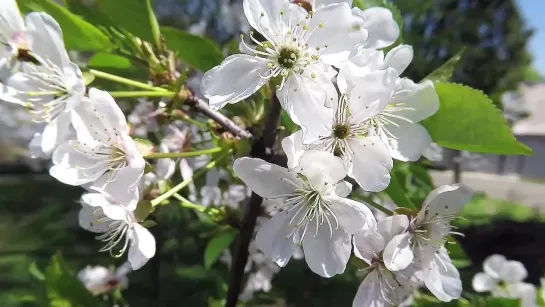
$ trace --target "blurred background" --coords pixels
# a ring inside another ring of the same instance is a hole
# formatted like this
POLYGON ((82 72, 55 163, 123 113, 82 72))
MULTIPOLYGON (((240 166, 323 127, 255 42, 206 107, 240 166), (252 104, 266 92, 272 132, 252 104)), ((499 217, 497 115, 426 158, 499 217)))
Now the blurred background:
MULTIPOLYGON (((415 57, 405 76, 419 81, 455 55, 462 54, 453 78, 454 82, 465 84, 489 94, 498 109, 502 110, 517 139, 533 149, 534 156, 497 156, 455 151, 431 146, 420 165, 429 171, 424 177, 407 178, 409 186, 421 187, 417 181, 422 179, 435 185, 462 182, 481 192, 462 213, 458 225, 465 236, 459 240, 468 259, 461 273, 470 275, 479 270, 484 257, 496 253, 523 262, 529 271, 528 281, 537 285, 545 273, 545 187, 545 0, 391 0, 404 15, 403 42, 414 47, 415 57)), ((44 268, 55 253, 60 252, 75 272, 88 265, 120 265, 122 261, 97 252, 100 244, 94 240, 94 235, 79 228, 77 221, 79 206, 76 202, 83 191, 56 182, 47 174, 48 162, 29 159, 26 147, 36 129, 27 122, 24 111, 0 103, 0 306, 34 306, 43 289, 40 283, 40 268, 44 268)), ((203 252, 214 228, 203 218, 195 219, 191 212, 166 207, 159 212, 160 225, 152 228, 158 243, 158 254, 143 269, 129 274, 129 288, 123 293, 130 306, 220 306, 226 289, 228 253, 210 269, 203 266, 203 252)), ((246 288, 248 306, 350 306, 359 281, 357 275, 351 273, 324 280, 312 274, 301 261, 291 261, 287 269, 258 275, 246 288)), ((239 0, 154 0, 154 7, 162 24, 173 26, 197 35, 206 35, 226 48, 236 48, 239 34, 249 30, 239 0)), ((93 8, 93 0, 67 0, 72 5, 76 3, 93 8)), ((193 89, 198 92, 198 73, 194 79, 193 89)), ((86 55, 70 54, 76 58, 86 55)))

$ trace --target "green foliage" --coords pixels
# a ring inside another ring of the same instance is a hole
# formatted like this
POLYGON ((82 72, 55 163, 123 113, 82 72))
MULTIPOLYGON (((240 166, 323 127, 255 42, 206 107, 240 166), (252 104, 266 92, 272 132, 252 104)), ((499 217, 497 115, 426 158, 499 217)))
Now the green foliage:
POLYGON ((440 83, 436 85, 436 90, 440 100, 440 108, 436 114, 422 122, 435 142, 439 145, 448 148, 482 153, 512 155, 532 155, 531 149, 516 140, 505 120, 501 111, 496 108, 488 97, 479 91, 463 85, 448 83, 440 83))
POLYGON ((136 36, 146 41, 158 44, 159 38, 159 28, 149 0, 117 0, 113 1, 109 0, 99 0, 98 3, 99 10, 107 16, 119 26, 130 32, 136 36))
POLYGON ((130 69, 132 65, 131 61, 127 58, 119 55, 108 53, 101 52, 95 54, 89 61, 87 65, 91 68, 100 69, 126 69, 124 70, 130 69))
POLYGON ((49 300, 52 307, 68 307, 75 306, 90 307, 99 306, 100 302, 97 298, 93 297, 91 293, 85 288, 81 282, 69 268, 60 254, 56 254, 52 258, 50 263, 45 271, 45 283, 49 300))
POLYGON ((167 46, 176 52, 178 58, 184 61, 185 63, 194 68, 204 72, 220 64, 223 59, 223 55, 220 49, 214 42, 207 38, 190 34, 171 27, 162 27, 161 30, 166 40, 167 46))
POLYGON ((18 3, 22 11, 26 13, 32 11, 45 12, 51 15, 59 24, 62 29, 65 43, 67 49, 81 51, 101 51, 110 50, 113 46, 107 36, 100 30, 90 23, 84 20, 80 17, 72 13, 67 9, 57 4, 51 0, 19 0, 18 3))
POLYGON ((204 267, 209 270, 218 259, 222 252, 233 242, 237 235, 237 231, 232 229, 228 229, 220 233, 211 239, 206 247, 204 255, 204 267))
POLYGON ((290 134, 298 130, 299 128, 291 119, 289 115, 283 110, 281 114, 281 123, 284 127, 290 134))
POLYGON ((466 48, 463 48, 458 52, 451 58, 441 66, 426 77, 425 80, 430 80, 436 83, 445 83, 450 81, 458 63, 462 58, 466 48))
POLYGON ((545 221, 545 217, 536 209, 528 206, 507 201, 489 198, 481 195, 482 196, 475 196, 471 202, 460 212, 459 217, 456 221, 456 224, 461 227, 465 227, 490 224, 494 219, 507 219, 521 222, 535 220, 545 221))
POLYGON ((408 197, 397 176, 397 172, 394 168, 391 173, 391 180, 389 186, 385 190, 386 193, 398 207, 402 207, 411 209, 415 209, 417 208, 413 203, 408 197))

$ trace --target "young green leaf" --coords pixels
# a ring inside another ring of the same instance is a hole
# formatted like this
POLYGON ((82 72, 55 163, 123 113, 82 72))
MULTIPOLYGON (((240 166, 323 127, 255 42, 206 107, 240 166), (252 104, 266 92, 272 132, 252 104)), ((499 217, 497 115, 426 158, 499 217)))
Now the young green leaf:
POLYGON ((89 60, 88 65, 89 67, 99 69, 129 69, 132 65, 131 61, 127 58, 119 55, 108 53, 101 52, 96 54, 89 60))
POLYGON ((230 229, 226 231, 219 234, 210 240, 205 250, 204 257, 204 265, 206 269, 210 269, 217 260, 221 254, 233 241, 237 237, 237 233, 234 229, 230 229))
POLYGON ((118 25, 138 37, 146 41, 151 42, 156 44, 159 40, 160 34, 159 29, 155 15, 153 12, 150 0, 97 0, 98 4, 99 10, 107 16, 118 25))
POLYGON ((67 9, 50 0, 18 0, 19 6, 24 14, 32 11, 45 12, 52 16, 59 24, 63 32, 64 40, 67 49, 81 51, 106 51, 114 48, 106 34, 80 17, 72 13, 67 9))
POLYGON ((451 58, 441 66, 427 76, 424 80, 430 80, 436 83, 444 83, 449 82, 453 74, 457 64, 462 58, 465 51, 465 46, 451 58))
POLYGON ((81 282, 69 268, 59 253, 58 253, 52 257, 50 262, 45 271, 45 282, 47 290, 47 294, 52 306, 100 306, 101 301, 97 298, 92 296, 90 292, 85 288, 81 282))
POLYGON ((482 92, 460 84, 444 83, 438 83, 435 87, 440 100, 440 108, 436 114, 420 123, 426 127, 434 142, 441 146, 453 149, 492 154, 515 155, 532 155, 532 149, 517 141, 513 135, 501 111, 496 108, 491 100, 482 92))
POLYGON ((411 209, 415 209, 417 208, 406 194, 407 192, 402 186, 398 179, 395 170, 391 172, 391 178, 389 186, 385 190, 386 193, 392 200, 397 206, 411 209))
POLYGON ((220 64, 223 59, 223 55, 219 47, 214 42, 207 38, 190 34, 171 27, 162 27, 161 30, 166 40, 166 43, 169 48, 176 52, 177 57, 193 68, 200 70, 204 72, 220 64))

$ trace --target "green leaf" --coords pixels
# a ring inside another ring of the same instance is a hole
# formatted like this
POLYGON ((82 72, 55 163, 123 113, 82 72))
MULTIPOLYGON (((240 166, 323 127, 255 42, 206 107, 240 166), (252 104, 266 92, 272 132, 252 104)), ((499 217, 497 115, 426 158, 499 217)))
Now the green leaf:
POLYGON ((229 229, 229 230, 221 233, 216 236, 210 240, 206 247, 204 255, 204 267, 209 270, 217 260, 221 254, 233 241, 237 237, 237 233, 234 229, 229 229))
POLYGON ((437 113, 422 122, 435 142, 441 146, 453 149, 492 154, 515 155, 532 155, 532 149, 517 141, 513 135, 501 111, 496 108, 491 100, 482 92, 460 84, 444 83, 438 83, 435 87, 440 100, 440 107, 437 113))
POLYGON ((184 61, 185 63, 194 68, 204 72, 220 64, 223 59, 223 55, 219 47, 214 42, 207 38, 190 34, 171 27, 162 27, 161 30, 166 40, 167 46, 171 49, 176 52, 178 58, 184 61))
POLYGON ((469 258, 459 243, 453 236, 449 236, 447 239, 448 244, 444 244, 452 261, 456 268, 464 268, 470 266, 471 262, 469 258))
POLYGON ((47 294, 52 306, 79 306, 91 307, 94 306, 100 306, 100 302, 97 298, 93 297, 89 291, 85 288, 81 282, 69 268, 59 253, 53 256, 50 263, 45 271, 45 282, 47 290, 47 294))
POLYGON ((144 221, 154 209, 151 203, 151 201, 147 200, 140 200, 138 203, 136 208, 133 213, 134 213, 135 218, 140 222, 144 221))
POLYGON ((119 55, 108 53, 101 52, 94 55, 89 61, 87 65, 92 68, 101 69, 129 69, 132 65, 131 61, 127 58, 119 55))
POLYGON ((106 15, 119 26, 123 28, 138 37, 146 41, 155 43, 159 39, 158 32, 159 31, 157 21, 153 12, 150 0, 98 0, 98 6, 100 11, 106 15))
POLYGON ((29 266, 29 272, 32 276, 38 280, 43 281, 45 280, 45 277, 43 273, 37 266, 36 262, 32 262, 29 266))
POLYGON ((384 190, 387 194, 397 206, 411 209, 415 209, 417 208, 407 196, 406 193, 398 179, 395 171, 391 171, 391 178, 389 186, 384 190))
POLYGON ((67 9, 50 0, 19 0, 18 2, 23 12, 35 11, 48 13, 58 22, 63 32, 64 41, 67 49, 81 51, 105 51, 114 48, 107 35, 90 23, 84 20, 80 17, 72 13, 67 9))
POLYGON ((282 110, 281 117, 281 123, 286 129, 290 134, 293 133, 299 129, 299 128, 291 119, 287 112, 283 111, 282 110))
POLYGON ((465 47, 464 47, 450 59, 426 77, 424 80, 430 80, 436 83, 444 83, 449 82, 453 74, 457 64, 461 59, 465 51, 465 47))

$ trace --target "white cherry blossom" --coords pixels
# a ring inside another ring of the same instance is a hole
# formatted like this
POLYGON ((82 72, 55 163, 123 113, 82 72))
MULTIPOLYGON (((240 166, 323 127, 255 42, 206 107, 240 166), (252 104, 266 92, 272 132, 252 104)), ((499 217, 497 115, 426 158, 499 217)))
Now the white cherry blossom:
MULTIPOLYGON (((257 45, 254 49, 242 40, 241 50, 248 54, 238 54, 227 57, 221 64, 204 74, 201 89, 212 107, 218 109, 230 103, 235 103, 248 97, 272 79, 278 79, 277 94, 282 105, 295 123, 301 125, 303 129, 312 131, 317 117, 328 116, 329 110, 323 106, 327 100, 336 99, 337 93, 331 80, 337 72, 328 65, 337 65, 346 60, 355 45, 365 43, 367 38, 371 35, 366 27, 364 18, 353 12, 347 2, 325 4, 310 13, 301 7, 286 0, 243 0, 243 8, 250 25, 265 38, 265 42, 259 41, 252 32, 249 37, 257 45)), ((382 37, 381 33, 373 33, 372 36, 382 37)), ((390 13, 390 17, 381 15, 382 19, 392 19, 390 13)))
POLYGON ((111 292, 113 290, 119 288, 128 288, 128 281, 127 274, 132 271, 130 262, 126 262, 116 269, 112 267, 108 268, 101 266, 87 266, 83 269, 79 271, 77 277, 82 282, 86 289, 90 291, 94 295, 99 295, 111 292))
POLYGON ((19 55, 19 49, 23 52, 28 52, 28 45, 26 39, 26 29, 25 24, 15 0, 4 0, 0 2, 0 81, 11 74, 17 63, 17 58, 19 55))
POLYGON ((81 72, 77 65, 71 62, 65 49, 62 32, 57 22, 50 16, 44 13, 34 13, 27 14, 26 21, 26 41, 31 51, 32 57, 37 61, 36 65, 30 64, 23 66, 20 71, 8 78, 1 87, 8 88, 1 91, 0 99, 25 106, 32 115, 34 121, 47 123, 42 133, 35 135, 33 143, 40 143, 42 156, 50 156, 56 147, 67 139, 70 129, 71 113, 78 108, 85 94, 85 87, 81 72))
POLYGON ((472 283, 474 290, 478 292, 491 292, 492 295, 497 297, 516 298, 521 299, 521 306, 526 307, 530 307, 537 306, 536 297, 536 288, 531 284, 523 282, 526 278, 528 274, 527 270, 521 262, 511 260, 507 260, 504 256, 495 254, 486 258, 483 264, 484 272, 477 273, 473 278, 472 283))
POLYGON ((393 82, 396 76, 395 70, 389 69, 374 72, 366 76, 367 85, 354 87, 347 95, 342 94, 339 101, 333 101, 333 111, 328 119, 320 121, 320 128, 316 123, 314 132, 303 135, 302 131, 298 131, 283 140, 282 145, 288 157, 288 167, 297 168, 300 156, 304 150, 312 149, 328 151, 341 157, 345 163, 349 176, 355 179, 360 186, 366 191, 378 192, 384 190, 390 182, 390 172, 393 166, 393 161, 389 154, 388 148, 379 136, 374 135, 373 117, 380 112, 381 99, 386 101, 393 92, 393 82), (362 103, 368 106, 363 112, 354 113, 350 106, 357 105, 357 110, 362 103))
POLYGON ((316 273, 324 277, 329 277, 344 272, 351 250, 351 235, 366 227, 372 227, 375 222, 371 212, 364 204, 345 198, 347 189, 336 189, 339 185, 346 186, 342 179, 346 176, 346 170, 341 159, 323 151, 307 151, 302 155, 299 174, 257 158, 240 158, 235 161, 233 168, 236 175, 254 192, 267 199, 282 199, 283 201, 276 214, 259 229, 256 238, 257 247, 269 258, 281 266, 285 266, 293 254, 297 245, 302 245, 307 264, 316 273))
POLYGON ((377 96, 375 101, 367 99, 368 103, 349 103, 352 112, 370 117, 374 132, 389 148, 390 153, 393 158, 403 161, 417 161, 432 142, 431 138, 428 132, 419 122, 435 114, 439 108, 439 99, 432 82, 427 80, 417 84, 407 78, 399 77, 412 61, 413 55, 412 47, 404 44, 394 48, 384 56, 383 52, 365 48, 359 48, 356 55, 341 65, 337 80, 340 91, 347 91, 364 83, 366 88, 377 81, 373 75, 378 71, 385 70, 391 70, 395 71, 395 76, 389 75, 391 86, 387 92, 382 92, 380 98, 377 96))
POLYGON ((139 269, 150 259, 155 255, 156 247, 155 239, 151 233, 141 225, 135 216, 133 211, 129 211, 113 200, 99 193, 91 193, 82 195, 82 208, 79 214, 79 223, 81 227, 89 231, 102 234, 95 238, 106 243, 100 250, 101 252, 108 251, 113 256, 121 256, 128 248, 128 259, 133 270, 139 269))
POLYGON ((451 221, 455 219, 456 215, 472 198, 472 192, 460 185, 443 185, 432 191, 425 200, 419 213, 414 217, 404 216, 395 220, 400 224, 396 226, 407 230, 392 238, 387 245, 383 255, 385 266, 391 270, 402 270, 414 262, 422 270, 423 280, 430 291, 439 299, 446 302, 460 297, 462 289, 459 273, 452 263, 446 250, 443 246, 448 236, 452 231, 451 221))
POLYGON ((399 215, 394 215, 386 218, 378 223, 376 228, 358 233, 354 235, 354 254, 359 258, 365 261, 369 266, 363 270, 365 275, 363 280, 358 290, 353 302, 353 307, 368 307, 397 306, 411 295, 418 286, 418 281, 415 276, 417 269, 416 265, 410 265, 400 270, 393 270, 386 265, 386 259, 381 258, 386 251, 388 243, 396 236, 406 231, 406 227, 403 226, 404 222, 404 217, 399 215))
POLYGON ((128 127, 124 115, 112 97, 106 92, 92 88, 89 92, 89 98, 85 98, 84 105, 80 111, 72 114, 72 121, 77 133, 77 140, 70 140, 60 145, 53 154, 52 161, 54 165, 50 170, 50 174, 61 182, 71 185, 83 185, 90 190, 99 192, 114 199, 130 210, 134 210, 139 199, 139 184, 144 171, 145 162, 128 133, 128 127))

